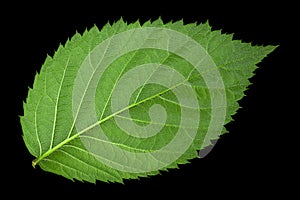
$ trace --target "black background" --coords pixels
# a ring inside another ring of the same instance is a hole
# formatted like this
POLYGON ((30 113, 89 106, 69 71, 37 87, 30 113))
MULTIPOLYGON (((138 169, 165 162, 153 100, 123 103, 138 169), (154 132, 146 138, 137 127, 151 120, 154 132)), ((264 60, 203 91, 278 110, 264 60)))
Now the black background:
POLYGON ((5 107, 9 108, 9 112, 2 126, 8 129, 2 132, 5 138, 3 142, 5 147, 1 163, 5 186, 2 190, 9 192, 11 196, 22 194, 31 198, 40 197, 49 197, 56 198, 57 194, 70 198, 85 195, 88 199, 92 196, 98 198, 109 197, 151 197, 184 195, 186 198, 194 196, 196 198, 206 196, 213 197, 217 195, 242 198, 281 195, 289 195, 294 191, 292 181, 296 180, 296 173, 292 153, 297 147, 291 145, 298 131, 292 130, 293 121, 298 119, 291 115, 297 108, 295 99, 297 79, 293 78, 296 66, 292 62, 292 50, 294 38, 291 33, 295 31, 296 19, 295 7, 287 2, 267 4, 252 1, 236 3, 228 2, 207 4, 182 1, 164 5, 160 2, 141 1, 137 3, 122 3, 114 2, 104 5, 82 2, 74 7, 75 2, 65 5, 52 2, 37 5, 21 4, 12 4, 1 8, 9 12, 1 16, 2 47, 6 53, 3 59, 7 64, 3 65, 2 80, 4 79, 2 100, 8 100, 5 107), (277 49, 260 63, 255 75, 251 80, 252 84, 246 93, 246 97, 239 102, 242 107, 234 117, 234 121, 227 125, 228 134, 223 135, 209 155, 202 159, 191 160, 191 164, 183 165, 178 169, 172 170, 153 177, 136 180, 125 180, 123 184, 109 184, 98 181, 96 185, 77 181, 73 182, 62 177, 38 169, 33 169, 31 165, 33 158, 27 150, 22 140, 22 132, 18 116, 23 114, 22 102, 26 99, 28 87, 32 87, 35 74, 39 71, 47 55, 52 56, 60 43, 64 44, 66 40, 74 35, 76 31, 80 33, 96 24, 100 28, 108 22, 117 21, 121 16, 128 22, 154 20, 160 16, 165 22, 183 19, 185 23, 204 22, 208 19, 213 30, 222 29, 223 33, 234 33, 234 39, 240 39, 246 42, 251 42, 255 45, 280 45, 277 49))

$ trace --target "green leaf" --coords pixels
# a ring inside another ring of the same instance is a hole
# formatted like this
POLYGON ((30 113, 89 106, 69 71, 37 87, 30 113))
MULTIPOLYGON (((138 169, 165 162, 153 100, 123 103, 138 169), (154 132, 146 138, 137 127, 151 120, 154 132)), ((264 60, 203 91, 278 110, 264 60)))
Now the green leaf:
POLYGON ((21 118, 24 141, 30 153, 37 158, 32 162, 33 166, 39 165, 42 169, 68 178, 91 182, 98 180, 109 182, 121 182, 125 179, 135 178, 158 174, 160 170, 175 168, 198 156, 198 152, 211 144, 211 140, 218 139, 220 135, 226 132, 224 125, 232 120, 232 116, 239 108, 238 101, 243 97, 257 64, 268 54, 274 50, 276 46, 255 46, 232 39, 232 35, 223 34, 219 31, 212 31, 208 23, 200 24, 185 24, 181 21, 164 24, 161 19, 152 22, 148 21, 141 26, 138 22, 128 24, 121 20, 112 25, 106 24, 100 32, 96 26, 82 34, 76 33, 64 46, 60 46, 52 58, 48 56, 39 74, 36 75, 33 86, 29 91, 24 108, 24 114, 21 118))

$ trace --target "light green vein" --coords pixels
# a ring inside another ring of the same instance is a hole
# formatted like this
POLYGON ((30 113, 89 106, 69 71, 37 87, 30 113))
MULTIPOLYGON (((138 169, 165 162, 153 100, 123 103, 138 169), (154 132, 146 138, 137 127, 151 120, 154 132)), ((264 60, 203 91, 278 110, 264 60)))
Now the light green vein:
MULTIPOLYGON (((103 59, 103 58, 105 55, 107 51, 107 47, 102 55, 101 61, 97 64, 96 69, 92 68, 94 69, 90 78, 88 81, 87 85, 81 98, 79 104, 78 108, 74 117, 72 125, 69 131, 67 139, 71 138, 70 137, 76 122, 79 112, 80 109, 84 98, 91 81, 94 76, 95 73, 97 68, 103 59)), ((93 66, 91 62, 91 61, 89 56, 89 61, 91 66, 93 66)), ((110 44, 110 40, 109 42, 108 46, 110 44)), ((90 56, 90 54, 88 55, 90 56)))
POLYGON ((61 83, 60 81, 59 86, 56 99, 55 103, 54 120, 53 124, 51 137, 51 141, 49 149, 51 149, 53 145, 54 139, 56 125, 57 119, 57 117, 58 103, 62 87, 64 79, 65 79, 66 70, 67 70, 70 59, 70 54, 67 60, 66 64, 64 68, 63 74, 61 79, 61 83))
POLYGON ((200 127, 189 127, 181 126, 174 124, 162 123, 149 121, 133 118, 131 118, 119 115, 114 116, 117 117, 128 120, 137 122, 146 123, 157 125, 163 125, 176 128, 192 129, 197 129, 200 127))
POLYGON ((39 136, 38 132, 38 128, 37 123, 38 125, 37 120, 37 108, 38 108, 42 98, 40 98, 35 108, 34 114, 34 118, 35 132, 37 140, 39 147, 39 156, 41 156, 42 152, 42 147, 39 136))
POLYGON ((114 175, 102 170, 103 169, 99 169, 99 168, 92 165, 89 165, 91 164, 79 159, 70 153, 62 149, 58 149, 58 151, 59 151, 75 160, 76 160, 76 161, 88 166, 93 168, 97 171, 100 171, 105 174, 114 178, 118 179, 121 178, 114 175))

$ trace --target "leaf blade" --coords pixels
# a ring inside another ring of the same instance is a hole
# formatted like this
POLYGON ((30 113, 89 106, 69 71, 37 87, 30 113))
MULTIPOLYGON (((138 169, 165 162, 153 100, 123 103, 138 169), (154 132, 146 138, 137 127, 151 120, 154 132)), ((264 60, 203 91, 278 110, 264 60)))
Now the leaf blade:
MULTIPOLYGON (((42 169, 58 174, 70 179, 75 179, 93 182, 97 180, 122 182, 123 178, 134 178, 157 174, 158 170, 150 171, 146 173, 142 172, 133 173, 120 170, 101 162, 101 160, 95 159, 98 155, 88 150, 83 140, 90 142, 92 137, 80 137, 80 135, 89 136, 89 132, 99 125, 110 127, 117 133, 123 131, 115 129, 112 123, 118 118, 137 123, 152 125, 171 125, 167 123, 162 123, 144 119, 141 115, 131 119, 122 113, 135 109, 147 111, 151 102, 158 102, 159 98, 165 107, 174 108, 173 115, 179 115, 178 107, 184 107, 184 104, 178 102, 172 95, 167 98, 167 94, 177 87, 185 85, 196 91, 200 113, 203 120, 198 128, 195 138, 185 129, 195 129, 196 127, 185 127, 175 124, 162 130, 170 133, 168 140, 172 140, 172 128, 183 128, 185 136, 190 138, 193 142, 186 152, 173 162, 168 163, 154 156, 150 159, 149 164, 154 166, 156 161, 166 165, 159 170, 166 170, 170 168, 176 168, 178 164, 185 163, 196 156, 196 151, 211 145, 210 140, 219 138, 219 133, 205 141, 206 133, 210 125, 209 121, 217 115, 210 116, 210 112, 215 108, 211 108, 210 104, 212 100, 211 94, 206 82, 201 78, 202 74, 193 74, 195 69, 188 71, 188 64, 183 64, 186 69, 182 68, 183 73, 189 72, 188 78, 172 86, 153 95, 146 93, 149 80, 158 75, 157 70, 164 69, 157 67, 147 78, 139 89, 132 104, 109 114, 105 116, 105 111, 110 109, 112 96, 118 82, 131 66, 133 62, 137 61, 141 51, 134 52, 125 63, 116 61, 116 63, 122 65, 122 70, 118 72, 113 87, 103 91, 108 94, 103 107, 98 113, 99 120, 81 128, 75 127, 77 121, 84 120, 78 117, 85 107, 84 100, 88 93, 88 86, 103 59, 92 60, 91 53, 98 44, 113 36, 135 28, 148 27, 164 28, 186 34, 203 46, 207 54, 214 61, 224 83, 227 103, 224 125, 232 120, 232 116, 239 107, 237 101, 244 96, 244 92, 250 83, 248 79, 252 77, 257 64, 268 54, 274 50, 276 46, 256 47, 236 41, 232 41, 232 35, 225 35, 218 31, 212 31, 208 23, 198 25, 194 24, 183 25, 182 21, 178 22, 165 24, 160 19, 153 22, 148 22, 141 26, 138 22, 128 25, 121 20, 111 26, 108 24, 100 31, 95 27, 81 35, 76 34, 64 47, 60 46, 53 59, 47 58, 40 74, 36 76, 33 89, 29 91, 27 101, 24 105, 24 115, 21 120, 24 141, 31 154, 38 158, 33 161, 33 166, 39 164, 42 169), (74 82, 78 74, 82 79, 83 85, 86 89, 81 95, 79 105, 75 106, 75 116, 72 106, 72 98, 74 82), (81 75, 80 67, 87 56, 91 72, 81 71, 87 75, 81 75), (67 60, 66 65, 61 64, 67 60), (87 77, 89 81, 84 81, 87 77)), ((154 147, 157 141, 146 143, 141 140, 140 144, 146 145, 142 148, 137 142, 137 138, 126 136, 122 142, 108 142, 115 145, 130 151, 146 152, 154 147)), ((177 58, 170 54, 160 61, 155 53, 145 54, 150 57, 141 60, 156 61, 161 65, 165 63, 174 64, 181 58, 177 58)), ((166 150, 162 155, 166 157, 177 154, 166 150)), ((104 58, 110 49, 106 48, 101 58, 104 58)), ((151 40, 152 35, 148 34, 146 39, 151 40)), ((108 141, 104 139, 100 139, 101 143, 108 141)), ((177 49, 185 49, 184 45, 177 49)), ((216 91, 223 88, 215 87, 216 91)), ((128 167, 134 168, 129 162, 128 167)), ((203 73, 210 73, 210 71, 203 71, 203 73)), ((108 162, 115 162, 111 158, 108 162)), ((127 48, 126 45, 118 48, 127 48)), ((180 110, 190 109, 187 107, 180 110)), ((227 130, 223 129, 222 134, 227 130)))

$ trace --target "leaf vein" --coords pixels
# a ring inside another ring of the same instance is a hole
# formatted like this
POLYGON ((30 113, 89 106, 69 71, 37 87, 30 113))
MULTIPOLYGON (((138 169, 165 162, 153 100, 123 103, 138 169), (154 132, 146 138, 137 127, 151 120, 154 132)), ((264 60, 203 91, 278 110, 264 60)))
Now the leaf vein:
POLYGON ((51 136, 51 140, 49 149, 53 149, 52 148, 54 142, 55 128, 56 128, 57 116, 58 104, 61 91, 64 79, 65 79, 66 72, 69 64, 70 59, 70 55, 69 54, 65 67, 64 65, 64 69, 61 80, 60 81, 58 90, 57 95, 55 102, 54 117, 53 123, 51 136))
MULTIPOLYGON (((90 165, 90 164, 80 159, 68 152, 63 149, 58 149, 58 151, 59 151, 70 157, 75 160, 79 162, 84 164, 85 165, 89 167, 91 167, 97 171, 99 170, 100 171, 106 174, 107 175, 112 176, 110 177, 117 178, 117 179, 119 178, 114 175, 97 167, 93 166, 95 165, 90 165)), ((87 153, 89 153, 88 150, 87 153)))

